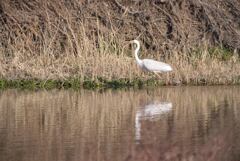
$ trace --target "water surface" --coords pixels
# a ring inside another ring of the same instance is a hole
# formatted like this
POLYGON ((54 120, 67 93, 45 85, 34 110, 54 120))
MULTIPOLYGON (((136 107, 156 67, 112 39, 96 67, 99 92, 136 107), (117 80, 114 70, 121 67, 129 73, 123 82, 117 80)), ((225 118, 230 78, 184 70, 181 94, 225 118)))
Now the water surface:
POLYGON ((240 87, 235 86, 231 87, 220 86, 218 87, 162 87, 157 89, 104 91, 93 91, 83 90, 79 91, 63 90, 41 91, 29 91, 7 90, 0 92, 0 161, 86 161, 90 160, 95 161, 104 161, 167 160, 171 161, 180 160, 185 160, 203 161, 208 160, 215 161, 236 161, 240 159, 240 87))

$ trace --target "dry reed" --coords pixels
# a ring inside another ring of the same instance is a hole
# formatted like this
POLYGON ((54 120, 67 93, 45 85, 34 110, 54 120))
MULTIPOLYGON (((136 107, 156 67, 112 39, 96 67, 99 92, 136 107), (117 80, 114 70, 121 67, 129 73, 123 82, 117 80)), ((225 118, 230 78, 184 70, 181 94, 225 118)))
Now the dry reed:
MULTIPOLYGON (((239 74, 240 68, 239 59, 237 53, 233 54, 228 52, 224 53, 225 48, 218 45, 231 46, 232 49, 237 46, 238 40, 235 35, 239 34, 232 28, 217 33, 220 38, 219 43, 214 43, 207 39, 197 41, 202 33, 195 29, 202 28, 207 31, 206 26, 202 26, 206 20, 214 30, 218 28, 217 22, 223 21, 216 19, 222 14, 234 20, 228 13, 221 13, 227 5, 233 4, 230 1, 224 2, 224 7, 217 10, 219 14, 213 15, 210 11, 214 9, 215 3, 208 6, 205 3, 189 2, 162 4, 146 2, 149 10, 143 10, 142 4, 136 4, 144 13, 131 11, 135 7, 130 5, 130 10, 122 6, 124 4, 117 1, 113 2, 97 2, 77 1, 73 0, 69 4, 62 1, 50 1, 37 1, 21 2, 16 1, 12 3, 5 1, 0 1, 1 30, 0 49, 0 75, 1 79, 15 80, 15 79, 62 80, 67 80, 71 78, 78 78, 83 82, 86 78, 96 82, 100 78, 106 80, 117 80, 123 78, 129 80, 133 80, 137 78, 144 80, 153 78, 153 75, 141 72, 137 67, 129 46, 126 48, 126 40, 136 38, 139 34, 142 41, 142 57, 148 57, 160 60, 165 61, 173 66, 174 70, 169 77, 163 73, 161 81, 165 80, 171 84, 185 83, 202 84, 235 84, 239 83, 239 74), (183 13, 188 18, 179 17, 174 13, 167 13, 170 7, 170 12, 174 7, 178 13, 183 13), (172 27, 171 34, 169 24, 160 29, 156 28, 171 20, 172 27), (220 33, 232 35, 236 40, 225 39, 220 33), (195 7, 196 11, 195 15, 189 13, 191 6, 195 7), (149 28, 144 28, 144 32, 138 32, 145 22, 149 28), (186 25, 192 26, 194 34, 188 29, 188 31, 186 25), (202 21, 197 19, 201 15, 207 16, 202 21), (113 12, 114 6, 120 8, 117 12, 113 12), (193 35, 188 38, 179 39, 185 35, 193 35), (228 53, 227 59, 222 59, 222 55, 228 53), (181 24, 175 20, 179 18, 183 20, 181 24), (180 8, 185 5, 190 7, 182 10, 180 8), (158 13, 164 13, 164 16, 158 17, 158 13), (203 11, 199 10, 201 4, 204 9, 203 11), (212 16, 216 16, 214 20, 208 18, 212 16), (148 21, 149 16, 155 18, 148 21), (212 44, 215 44, 220 47, 213 47, 212 44), (194 51, 191 47, 199 49, 194 51), (136 23, 139 26, 131 25, 136 23), (196 48, 197 43, 201 44, 196 48), (143 20, 142 24, 138 22, 143 20), (129 31, 129 35, 125 34, 129 31)), ((238 13, 238 8, 233 11, 238 13)))

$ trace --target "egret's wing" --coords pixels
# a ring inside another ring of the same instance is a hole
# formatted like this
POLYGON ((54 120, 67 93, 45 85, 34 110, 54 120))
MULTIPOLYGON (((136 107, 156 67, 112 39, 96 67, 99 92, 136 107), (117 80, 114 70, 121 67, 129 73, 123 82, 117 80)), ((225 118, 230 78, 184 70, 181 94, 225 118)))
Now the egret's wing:
POLYGON ((172 103, 170 102, 155 102, 150 104, 149 104, 144 107, 144 115, 149 116, 159 115, 165 113, 166 113, 172 110, 172 103))
POLYGON ((145 68, 150 71, 159 72, 165 72, 172 71, 172 67, 170 65, 163 62, 156 61, 151 59, 145 59, 144 58, 143 63, 144 68, 145 68))

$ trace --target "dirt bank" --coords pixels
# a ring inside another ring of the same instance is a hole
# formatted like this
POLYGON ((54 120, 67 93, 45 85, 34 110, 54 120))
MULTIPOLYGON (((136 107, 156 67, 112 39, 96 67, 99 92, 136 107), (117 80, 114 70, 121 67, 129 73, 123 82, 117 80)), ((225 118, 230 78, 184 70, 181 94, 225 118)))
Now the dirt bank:
MULTIPOLYGON (((95 43, 99 32, 107 36, 114 34, 118 39, 125 40, 133 39, 137 37, 144 42, 145 47, 150 50, 158 50, 171 49, 176 47, 181 48, 185 46, 194 46, 206 41, 212 44, 219 44, 232 49, 240 48, 240 0, 203 0, 199 1, 193 0, 136 0, 132 1, 126 0, 84 0, 76 0, 60 1, 54 0, 50 1, 44 0, 30 0, 32 1, 16 0, 12 1, 2 0, 0 3, 0 14, 1 18, 0 23, 1 37, 0 41, 2 46, 7 47, 10 45, 16 46, 20 42, 15 42, 17 38, 24 41, 28 40, 29 48, 33 48, 41 44, 44 38, 44 34, 54 34, 58 39, 58 43, 64 46, 66 39, 66 32, 71 32, 75 33, 81 25, 85 25, 87 36, 93 41, 90 43, 95 43)), ((70 40, 74 41, 73 34, 70 40)))

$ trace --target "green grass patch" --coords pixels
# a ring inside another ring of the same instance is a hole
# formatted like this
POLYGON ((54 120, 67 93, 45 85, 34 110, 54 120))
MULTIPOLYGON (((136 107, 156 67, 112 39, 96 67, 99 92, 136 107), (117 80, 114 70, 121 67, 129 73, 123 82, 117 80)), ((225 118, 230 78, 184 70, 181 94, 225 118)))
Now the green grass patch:
POLYGON ((136 88, 141 88, 149 86, 159 86, 164 85, 164 83, 158 80, 154 79, 142 80, 138 78, 131 80, 125 78, 109 80, 101 78, 97 78, 96 80, 93 80, 86 78, 82 81, 78 78, 70 78, 72 79, 60 80, 47 80, 27 79, 18 79, 14 80, 2 79, 0 81, 0 89, 12 88, 23 89, 28 89, 32 90, 39 89, 71 89, 82 89, 80 88, 87 89, 93 89, 110 88, 114 89, 125 88, 131 88, 129 87, 136 88))
POLYGON ((209 48, 208 51, 210 56, 212 57, 216 57, 220 60, 226 61, 230 59, 233 55, 233 51, 230 50, 230 49, 223 47, 212 47, 214 48, 209 48))

